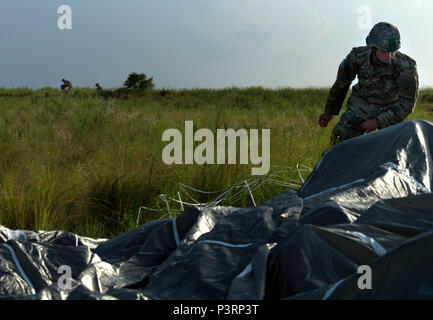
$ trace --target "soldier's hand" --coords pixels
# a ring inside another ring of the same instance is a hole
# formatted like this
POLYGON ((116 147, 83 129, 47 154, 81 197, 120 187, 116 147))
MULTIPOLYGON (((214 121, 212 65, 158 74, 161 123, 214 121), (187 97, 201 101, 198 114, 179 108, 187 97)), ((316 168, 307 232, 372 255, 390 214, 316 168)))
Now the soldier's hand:
POLYGON ((378 128, 378 124, 376 119, 374 118, 375 119, 370 119, 364 122, 360 125, 361 128, 366 131, 369 132, 376 130, 378 128))
POLYGON ((330 121, 332 117, 332 115, 325 112, 326 113, 321 114, 319 117, 319 123, 320 127, 326 127, 327 125, 330 121))

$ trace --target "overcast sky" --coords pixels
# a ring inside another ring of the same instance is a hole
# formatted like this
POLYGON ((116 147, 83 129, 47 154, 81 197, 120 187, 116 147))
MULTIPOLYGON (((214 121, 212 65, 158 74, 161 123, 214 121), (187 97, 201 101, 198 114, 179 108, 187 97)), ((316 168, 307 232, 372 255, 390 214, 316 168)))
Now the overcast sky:
POLYGON ((353 47, 365 45, 365 39, 372 25, 383 20, 396 24, 402 36, 402 51, 417 61, 421 86, 433 86, 433 0, 385 0, 363 1, 323 0, 93 0, 0 0, 0 87, 59 87, 61 78, 66 78, 79 87, 93 87, 96 82, 107 88, 121 86, 129 72, 143 73, 153 77, 157 88, 214 88, 260 86, 268 88, 289 87, 330 87, 334 82, 339 64, 353 47), (66 4, 72 9, 72 30, 58 29, 58 7, 66 4), (371 25, 367 15, 371 9, 371 25))

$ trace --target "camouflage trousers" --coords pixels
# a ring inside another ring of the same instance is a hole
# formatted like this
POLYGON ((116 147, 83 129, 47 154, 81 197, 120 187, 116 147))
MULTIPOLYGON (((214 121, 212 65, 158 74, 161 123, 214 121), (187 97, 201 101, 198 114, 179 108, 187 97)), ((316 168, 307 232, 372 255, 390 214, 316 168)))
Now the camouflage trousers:
POLYGON ((385 105, 378 105, 368 104, 362 99, 352 95, 348 101, 346 111, 341 115, 340 119, 333 129, 331 135, 330 145, 333 146, 343 141, 365 134, 367 132, 359 126, 367 120, 375 118, 388 110, 389 106, 385 105))

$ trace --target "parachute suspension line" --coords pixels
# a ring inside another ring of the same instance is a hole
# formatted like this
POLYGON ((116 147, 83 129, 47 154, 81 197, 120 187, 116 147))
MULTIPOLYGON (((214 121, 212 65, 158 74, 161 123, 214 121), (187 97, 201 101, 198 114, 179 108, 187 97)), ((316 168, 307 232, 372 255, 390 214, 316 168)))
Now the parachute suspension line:
MULTIPOLYGON (((238 188, 241 190, 239 191, 230 197, 229 197, 225 199, 231 203, 237 202, 243 198, 239 195, 245 190, 245 186, 244 183, 241 182, 233 186, 234 188, 238 188)), ((250 181, 251 189, 249 187, 248 183, 246 183, 247 187, 250 191, 254 190, 263 184, 264 183, 259 181, 261 181, 261 178, 252 178, 248 179, 253 181, 250 181)))
POLYGON ((143 209, 156 212, 160 212, 159 211, 158 209, 148 208, 143 206, 139 208, 137 216, 136 225, 137 226, 138 226, 141 212, 142 208, 143 209))
POLYGON ((172 216, 168 202, 165 196, 166 195, 161 194, 159 197, 160 199, 166 203, 168 212, 170 217, 170 218, 174 218, 172 216))
POLYGON ((191 190, 198 192, 207 194, 216 193, 222 192, 227 189, 227 188, 215 191, 206 191, 200 190, 188 185, 184 184, 180 182, 179 181, 179 185, 182 187, 185 187, 191 190))
MULTIPOLYGON (((182 201, 183 204, 194 206, 203 206, 207 204, 197 203, 191 203, 184 201, 182 201)), ((172 201, 175 202, 180 203, 181 201, 178 200, 169 196, 162 194, 159 195, 162 196, 160 195, 164 196, 167 199, 172 201)), ((173 212, 177 211, 181 211, 179 210, 172 210, 173 212)), ((156 211, 158 211, 157 209, 156 211)))
MULTIPOLYGON (((198 207, 209 208, 218 206, 224 201, 227 205, 231 206, 235 203, 242 200, 244 191, 248 191, 254 205, 257 206, 253 194, 255 190, 265 185, 270 184, 286 188, 292 188, 296 189, 300 188, 305 181, 302 175, 303 171, 313 171, 309 167, 298 163, 295 168, 289 167, 272 166, 272 168, 282 168, 272 173, 262 176, 252 176, 228 187, 217 191, 206 191, 198 189, 180 182, 178 183, 179 189, 175 198, 160 193, 159 198, 165 203, 168 212, 160 217, 161 220, 167 216, 171 218, 184 210, 185 205, 198 207), (192 193, 208 195, 217 194, 215 198, 205 203, 198 201, 192 193), (291 173, 296 170, 299 179, 289 179, 286 175, 291 173), (169 202, 174 202, 180 204, 180 210, 171 209, 169 202)), ((138 211, 136 225, 137 227, 141 216, 141 210, 148 210, 160 213, 162 209, 155 209, 142 206, 138 211)))
POLYGON ((206 204, 206 207, 211 207, 216 206, 221 202, 222 202, 227 194, 234 189, 236 185, 234 185, 230 187, 225 191, 214 199, 210 201, 210 202, 206 204))
POLYGON ((181 204, 182 211, 184 211, 184 209, 182 201, 181 196, 179 192, 180 191, 177 192, 180 202, 180 206, 181 204))
POLYGON ((141 209, 144 207, 140 207, 137 215, 136 226, 137 228, 138 225, 141 212, 141 209))
POLYGON ((256 204, 250 188, 247 181, 245 180, 244 179, 245 184, 246 184, 252 200, 255 207, 256 207, 256 204))
POLYGON ((17 267, 19 272, 24 280, 29 286, 33 295, 36 294, 36 291, 34 286, 24 271, 19 261, 13 248, 9 245, 5 243, 3 243, 2 246, 6 247, 9 251, 14 262, 17 267))
POLYGON ((306 183, 305 182, 300 172, 299 167, 299 163, 297 163, 296 168, 298 172, 300 178, 302 182, 302 183, 306 183))
POLYGON ((202 204, 191 196, 188 192, 188 190, 187 192, 181 183, 180 187, 184 193, 185 193, 186 197, 195 202, 195 204, 200 205, 204 205, 206 204, 202 204))
POLYGON ((175 240, 176 246, 178 246, 180 242, 179 235, 177 228, 176 221, 177 217, 176 216, 173 220, 172 218, 172 223, 173 233, 175 240))

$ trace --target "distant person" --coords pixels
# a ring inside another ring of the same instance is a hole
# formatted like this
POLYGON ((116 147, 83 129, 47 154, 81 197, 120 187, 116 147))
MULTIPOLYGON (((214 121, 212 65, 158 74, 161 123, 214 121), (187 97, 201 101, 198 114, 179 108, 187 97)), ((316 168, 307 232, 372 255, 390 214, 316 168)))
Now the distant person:
POLYGON ((70 91, 68 90, 72 89, 72 83, 69 81, 64 79, 60 80, 64 83, 61 86, 61 90, 65 91, 64 90, 70 91))
POLYGON ((333 129, 331 136, 331 146, 339 142, 399 123, 405 120, 413 110, 418 94, 418 78, 416 61, 408 56, 398 51, 401 46, 401 40, 399 31, 395 25, 381 21, 372 28, 366 40, 367 46, 355 47, 340 64, 336 80, 330 91, 323 114, 318 118, 320 127, 326 127, 333 115, 338 115, 350 86, 353 80, 358 76, 358 83, 353 86, 351 95, 348 100, 346 110, 341 116, 339 121, 333 129))
POLYGON ((96 86, 96 90, 98 93, 103 92, 103 88, 98 84, 100 83, 96 83, 95 86, 96 86))

